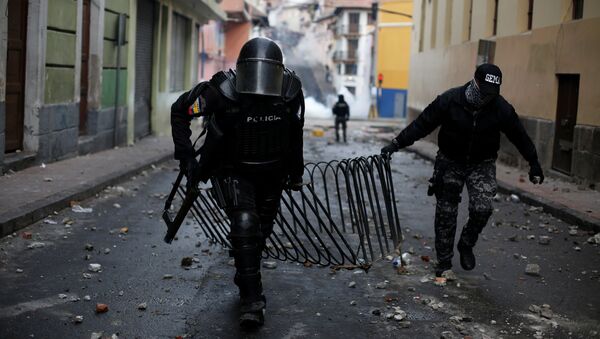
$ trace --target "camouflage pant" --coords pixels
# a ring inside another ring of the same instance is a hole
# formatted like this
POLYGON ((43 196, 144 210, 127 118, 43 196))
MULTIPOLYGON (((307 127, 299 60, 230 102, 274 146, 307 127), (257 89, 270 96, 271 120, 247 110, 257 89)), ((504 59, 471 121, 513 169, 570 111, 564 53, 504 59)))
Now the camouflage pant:
POLYGON ((467 223, 463 228, 459 242, 471 248, 475 245, 479 235, 485 226, 493 211, 492 202, 497 190, 495 160, 491 159, 475 164, 459 164, 438 153, 436 160, 434 178, 437 176, 436 190, 435 194, 437 199, 435 219, 435 244, 438 261, 450 261, 453 256, 453 249, 457 225, 458 206, 461 200, 462 187, 466 185, 469 197, 469 218, 467 223))

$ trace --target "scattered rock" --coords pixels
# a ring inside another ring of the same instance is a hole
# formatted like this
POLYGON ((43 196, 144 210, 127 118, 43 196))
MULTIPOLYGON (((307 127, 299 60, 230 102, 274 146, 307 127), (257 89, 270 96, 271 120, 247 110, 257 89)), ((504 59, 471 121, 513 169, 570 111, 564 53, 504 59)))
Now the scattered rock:
POLYGON ((274 261, 263 261, 262 266, 265 268, 269 269, 273 269, 277 268, 277 263, 274 261))
POLYGON ((83 316, 81 315, 77 315, 73 318, 73 322, 77 324, 79 324, 83 322, 83 316))
POLYGON ((120 207, 122 206, 118 203, 114 203, 113 206, 114 207, 118 209, 122 208, 120 207))
POLYGON ((356 306, 357 304, 358 303, 354 300, 353 299, 350 303, 351 306, 356 306))
POLYGON ((518 235, 516 234, 511 235, 509 238, 508 236, 508 240, 514 242, 518 242, 518 235))
POLYGON ((137 308, 138 310, 142 310, 142 311, 147 309, 147 303, 145 302, 138 304, 137 308))
POLYGON ((380 316, 381 314, 381 310, 379 309, 374 309, 371 311, 371 315, 372 314, 376 316, 380 316))
POLYGON ((30 232, 22 232, 22 234, 21 235, 23 239, 32 239, 32 233, 30 232))
POLYGON ((96 313, 104 313, 108 312, 108 305, 106 304, 99 303, 97 304, 96 305, 96 313))
POLYGON ((88 251, 93 251, 94 247, 92 244, 88 243, 87 242, 84 246, 84 249, 88 251))
POLYGON ((448 281, 453 281, 457 280, 457 276, 456 275, 452 270, 447 270, 442 273, 442 277, 443 277, 448 281))
POLYGON ((19 268, 17 268, 16 271, 16 273, 23 273, 24 272, 23 269, 19 268))
POLYGON ((234 260, 233 258, 229 260, 228 263, 229 266, 235 266, 235 258, 234 260))
POLYGON ((348 283, 348 287, 351 288, 355 288, 356 286, 356 282, 352 281, 348 283))
POLYGON ((162 278, 162 279, 167 280, 172 279, 173 277, 173 275, 171 274, 164 274, 162 278))
POLYGON ((447 278, 443 277, 436 277, 434 281, 434 284, 437 286, 445 286, 447 282, 447 278))
POLYGON ((104 250, 104 254, 109 254, 111 250, 109 249, 111 248, 105 248, 104 250))
POLYGON ((92 213, 93 211, 93 209, 91 208, 85 208, 79 205, 73 205, 72 207, 72 211, 76 213, 92 213))
POLYGON ((383 282, 377 283, 375 287, 377 289, 386 289, 387 285, 387 282, 385 281, 383 282))
POLYGON ((528 235, 527 238, 529 240, 535 240, 535 235, 528 235))
POLYGON ((430 256, 426 255, 423 255, 420 257, 422 261, 426 262, 430 262, 430 256))
POLYGON ((128 232, 128 227, 122 227, 121 229, 120 227, 119 233, 122 234, 127 234, 128 232))
POLYGON ((515 194, 511 194, 510 197, 510 201, 512 201, 514 203, 519 203, 520 201, 520 200, 519 196, 515 194))
POLYGON ((593 236, 589 238, 588 238, 587 242, 590 244, 600 244, 600 233, 598 233, 593 236))
POLYGON ((102 267, 101 264, 96 263, 92 263, 88 265, 88 271, 93 272, 97 272, 101 271, 102 267))
POLYGON ((181 266, 184 267, 190 267, 193 263, 193 258, 191 257, 183 257, 181 260, 181 266))
POLYGON ((44 219, 43 222, 45 224, 56 225, 57 223, 57 222, 51 219, 44 219))
POLYGON ((32 249, 41 248, 45 247, 45 243, 41 242, 33 242, 27 246, 28 249, 32 249))
POLYGON ((102 339, 103 333, 104 332, 92 332, 90 339, 102 339))
POLYGON ((538 243, 542 245, 549 245, 550 243, 551 237, 547 236, 540 236, 538 239, 538 243))
POLYGON ((86 279, 91 279, 92 277, 93 276, 89 273, 83 273, 83 278, 86 279))
POLYGON ((67 295, 65 294, 58 294, 58 298, 61 299, 66 299, 67 297, 67 295))
POLYGON ((454 339, 456 338, 454 334, 450 331, 443 331, 440 336, 440 339, 454 339))
POLYGON ((485 272, 483 274, 484 279, 488 280, 492 280, 492 278, 490 274, 485 272))
POLYGON ((541 267, 537 264, 527 264, 525 270, 525 274, 532 276, 540 276, 541 267))
POLYGON ((84 301, 90 301, 91 299, 92 298, 88 295, 85 295, 83 298, 84 301))

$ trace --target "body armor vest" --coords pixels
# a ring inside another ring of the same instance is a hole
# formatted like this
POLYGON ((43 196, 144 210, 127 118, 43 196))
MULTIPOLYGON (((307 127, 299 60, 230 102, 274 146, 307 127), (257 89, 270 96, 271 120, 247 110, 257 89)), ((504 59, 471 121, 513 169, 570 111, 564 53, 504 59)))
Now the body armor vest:
POLYGON ((299 80, 293 73, 286 69, 282 95, 277 97, 269 96, 241 95, 235 91, 235 71, 219 72, 211 79, 211 83, 228 101, 220 123, 223 130, 227 130, 223 143, 222 166, 228 168, 242 167, 246 170, 280 170, 286 166, 286 160, 290 147, 290 129, 293 119, 299 119, 295 112, 291 112, 290 102, 300 93, 301 85, 299 80))

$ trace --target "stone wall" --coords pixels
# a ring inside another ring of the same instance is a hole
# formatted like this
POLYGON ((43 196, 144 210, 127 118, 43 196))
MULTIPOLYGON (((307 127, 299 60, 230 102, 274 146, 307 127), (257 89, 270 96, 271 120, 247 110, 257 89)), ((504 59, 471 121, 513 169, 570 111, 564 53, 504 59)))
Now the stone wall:
POLYGON ((574 144, 572 166, 572 174, 577 178, 584 179, 585 182, 594 183, 600 183, 600 127, 585 125, 576 125, 574 133, 574 144))
POLYGON ((60 104, 44 105, 40 110, 39 141, 39 145, 36 162, 48 162, 57 160, 76 155, 78 146, 77 143, 79 131, 78 130, 79 115, 78 105, 72 103, 68 104, 60 104))

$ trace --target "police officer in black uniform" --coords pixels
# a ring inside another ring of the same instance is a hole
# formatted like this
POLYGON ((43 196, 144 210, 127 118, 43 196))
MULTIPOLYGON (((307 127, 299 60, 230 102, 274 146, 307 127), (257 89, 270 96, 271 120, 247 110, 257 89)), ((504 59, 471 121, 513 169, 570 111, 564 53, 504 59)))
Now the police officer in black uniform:
POLYGON ((297 190, 301 188, 303 169, 303 146, 304 100, 299 78, 291 71, 284 67, 282 53, 277 44, 266 38, 255 38, 248 41, 241 49, 235 71, 220 72, 214 75, 210 81, 201 83, 179 97, 171 109, 172 134, 175 145, 175 154, 187 176, 188 185, 196 185, 200 181, 211 180, 214 196, 229 218, 231 226, 229 236, 236 269, 234 281, 239 288, 240 298, 240 326, 247 328, 255 328, 263 324, 266 300, 263 294, 260 270, 261 255, 267 238, 271 234, 282 191, 286 187, 297 190), (208 120, 206 138, 198 153, 201 160, 197 161, 191 140, 190 120, 201 116, 208 120))
POLYGON ((335 124, 336 142, 340 142, 339 132, 339 128, 341 124, 343 134, 343 139, 345 144, 347 141, 346 135, 347 123, 350 113, 349 106, 345 100, 344 96, 340 94, 338 97, 338 100, 333 107, 332 111, 335 116, 335 124))
POLYGON ((469 219, 462 231, 458 245, 461 266, 466 270, 472 270, 476 264, 473 250, 479 235, 493 212, 492 202, 497 189, 495 161, 500 144, 500 132, 504 133, 530 165, 529 178, 532 183, 543 183, 544 177, 535 148, 513 107, 499 93, 503 74, 495 64, 483 64, 477 67, 473 79, 463 86, 451 89, 440 95, 410 124, 388 145, 381 149, 382 155, 388 155, 410 145, 429 134, 439 126, 438 143, 439 149, 428 194, 436 196, 435 232, 436 238, 435 244, 438 263, 436 270, 438 276, 452 267, 453 248, 455 239, 458 205, 461 200, 461 193, 465 184, 469 194, 469 219))

